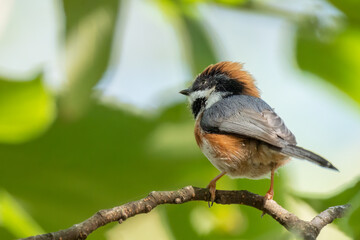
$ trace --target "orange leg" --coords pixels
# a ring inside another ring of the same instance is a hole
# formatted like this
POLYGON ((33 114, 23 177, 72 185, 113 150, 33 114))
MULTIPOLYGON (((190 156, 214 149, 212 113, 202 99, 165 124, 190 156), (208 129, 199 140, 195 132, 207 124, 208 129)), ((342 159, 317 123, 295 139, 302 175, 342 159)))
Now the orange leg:
MULTIPOLYGON (((270 188, 267 192, 264 197, 266 202, 267 199, 268 200, 272 200, 273 198, 274 192, 273 188, 274 176, 275 169, 272 169, 271 172, 271 181, 270 188)), ((264 210, 261 216, 262 217, 266 214, 264 210)))
POLYGON ((274 181, 274 175, 275 169, 272 169, 271 174, 271 183, 270 188, 266 194, 265 197, 266 200, 272 200, 274 195, 273 185, 274 181))
POLYGON ((211 203, 210 205, 210 201, 208 204, 210 208, 213 204, 215 200, 216 184, 216 183, 220 178, 226 174, 226 172, 223 172, 217 176, 213 179, 211 180, 207 187, 209 190, 211 198, 210 197, 211 203))

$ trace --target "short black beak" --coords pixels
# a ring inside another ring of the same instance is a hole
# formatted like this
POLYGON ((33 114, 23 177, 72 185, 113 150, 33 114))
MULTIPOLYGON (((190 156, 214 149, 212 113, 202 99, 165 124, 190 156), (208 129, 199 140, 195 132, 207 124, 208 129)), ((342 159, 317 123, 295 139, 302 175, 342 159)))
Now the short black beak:
POLYGON ((190 92, 190 90, 189 89, 185 89, 179 92, 180 93, 186 96, 189 96, 190 92))

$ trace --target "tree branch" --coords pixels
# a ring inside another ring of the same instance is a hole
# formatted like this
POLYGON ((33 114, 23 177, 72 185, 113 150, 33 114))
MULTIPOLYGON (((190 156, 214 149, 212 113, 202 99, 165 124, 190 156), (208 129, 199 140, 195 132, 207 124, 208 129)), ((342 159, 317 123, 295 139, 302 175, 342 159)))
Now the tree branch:
MULTIPOLYGON (((23 239, 30 240, 69 240, 86 239, 88 235, 98 228, 114 221, 121 223, 130 217, 143 213, 148 213, 157 206, 163 204, 179 204, 191 201, 210 201, 210 195, 208 189, 189 186, 175 191, 156 191, 152 192, 146 197, 138 201, 130 202, 120 206, 115 207, 111 209, 101 210, 88 219, 67 229, 56 232, 29 237, 23 239)), ((321 213, 309 222, 302 220, 282 207, 272 200, 265 201, 264 197, 244 190, 240 191, 231 191, 217 190, 215 202, 219 204, 240 204, 250 206, 258 209, 269 215, 290 231, 299 235, 307 240, 316 239, 322 228, 333 221, 334 219, 343 217, 350 205, 344 205, 331 207, 321 213)))

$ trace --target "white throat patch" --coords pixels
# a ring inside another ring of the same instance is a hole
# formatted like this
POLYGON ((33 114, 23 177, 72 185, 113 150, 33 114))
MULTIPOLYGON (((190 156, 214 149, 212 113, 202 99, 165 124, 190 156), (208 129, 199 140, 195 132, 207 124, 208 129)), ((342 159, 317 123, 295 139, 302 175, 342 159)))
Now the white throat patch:
POLYGON ((189 96, 189 101, 191 106, 195 100, 201 98, 205 98, 206 100, 206 105, 205 107, 206 109, 210 107, 215 103, 222 99, 228 93, 222 92, 215 92, 215 87, 213 87, 213 88, 205 90, 198 91, 192 92, 189 96))
POLYGON ((200 90, 192 92, 189 96, 189 101, 191 105, 196 99, 203 98, 208 99, 208 98, 212 91, 214 91, 214 88, 205 90, 198 91, 200 90))
POLYGON ((223 98, 226 94, 227 93, 221 92, 215 92, 211 93, 206 102, 206 104, 205 108, 207 109, 209 108, 214 104, 223 98))

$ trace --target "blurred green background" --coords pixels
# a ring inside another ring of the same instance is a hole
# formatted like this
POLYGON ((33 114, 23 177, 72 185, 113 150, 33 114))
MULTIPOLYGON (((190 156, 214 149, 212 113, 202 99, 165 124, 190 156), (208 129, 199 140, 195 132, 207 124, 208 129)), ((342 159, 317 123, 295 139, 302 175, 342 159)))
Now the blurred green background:
MULTIPOLYGON (((223 60, 242 61, 256 80, 265 100, 274 107, 297 137, 299 145, 319 153, 331 161, 341 172, 336 173, 297 159, 280 170, 275 179, 275 200, 303 219, 309 220, 319 212, 333 205, 352 203, 353 207, 346 218, 336 221, 321 232, 319 239, 360 239, 360 163, 358 159, 360 155, 360 1, 350 0, 215 0, 211 1, 183 0, 138 0, 128 1, 106 0, 52 0, 1 0, 0 6, 0 239, 11 239, 64 229, 89 217, 98 210, 112 207, 144 197, 152 190, 173 190, 189 185, 204 187, 218 172, 197 148, 193 135, 193 120, 184 100, 177 92, 189 85, 193 78, 208 65, 223 60)), ((214 206, 210 210, 205 202, 193 202, 181 205, 163 205, 148 214, 135 217, 121 224, 109 224, 90 235, 89 239, 291 239, 291 235, 267 215, 260 219, 260 211, 244 206, 214 206)), ((244 189, 264 195, 269 186, 269 179, 258 180, 234 179, 225 177, 218 182, 218 189, 244 189)))

